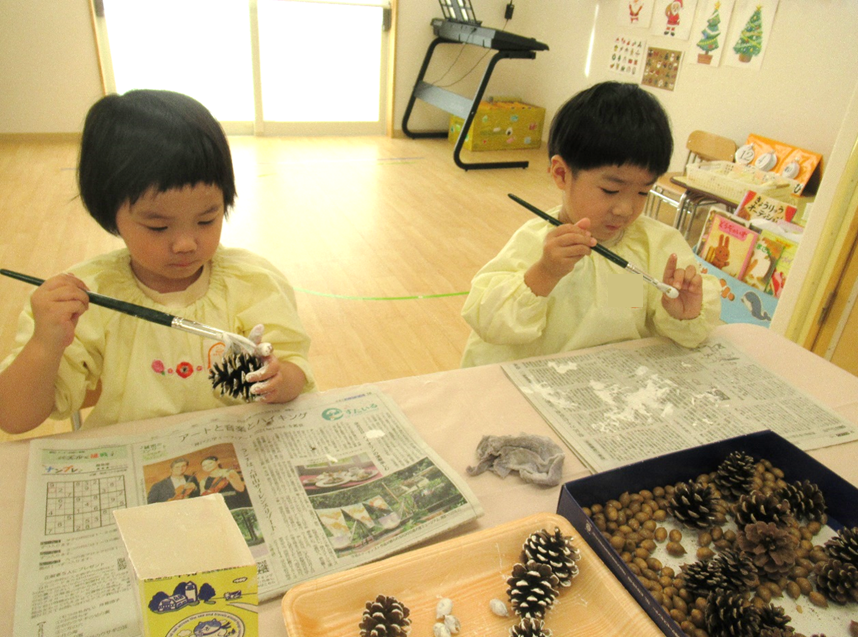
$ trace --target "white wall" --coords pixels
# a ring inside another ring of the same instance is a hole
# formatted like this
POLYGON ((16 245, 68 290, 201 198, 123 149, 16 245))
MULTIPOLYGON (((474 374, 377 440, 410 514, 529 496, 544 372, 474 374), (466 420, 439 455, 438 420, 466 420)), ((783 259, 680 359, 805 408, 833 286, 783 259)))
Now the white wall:
POLYGON ((88 0, 0 0, 0 109, 0 133, 57 133, 80 132, 88 107, 102 95, 101 82, 90 16, 88 0))

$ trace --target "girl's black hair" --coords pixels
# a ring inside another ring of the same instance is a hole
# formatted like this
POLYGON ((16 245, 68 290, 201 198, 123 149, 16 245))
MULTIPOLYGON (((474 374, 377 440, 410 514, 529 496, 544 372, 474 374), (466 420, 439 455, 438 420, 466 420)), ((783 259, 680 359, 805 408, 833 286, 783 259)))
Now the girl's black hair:
POLYGON ((673 140, 668 116, 656 98, 635 84, 612 82, 604 82, 593 86, 573 96, 557 111, 551 123, 548 144, 549 158, 558 154, 572 170, 587 170, 604 166, 631 164, 648 170, 658 177, 666 172, 670 164, 673 148, 673 140))
POLYGON ((108 232, 117 235, 116 214, 126 201, 132 204, 153 187, 158 192, 200 184, 219 186, 223 193, 225 214, 233 206, 236 194, 234 174, 229 146, 221 126, 204 106, 194 99, 182 94, 164 90, 132 90, 122 95, 112 94, 101 99, 92 106, 85 120, 78 166, 78 183, 83 203, 93 218, 108 232))

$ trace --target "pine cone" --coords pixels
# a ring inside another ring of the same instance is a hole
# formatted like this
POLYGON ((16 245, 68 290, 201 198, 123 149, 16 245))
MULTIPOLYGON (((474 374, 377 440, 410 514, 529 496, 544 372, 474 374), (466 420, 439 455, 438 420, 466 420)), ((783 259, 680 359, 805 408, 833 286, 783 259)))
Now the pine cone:
POLYGON ((720 591, 708 595, 704 617, 706 629, 709 637, 755 637, 758 633, 758 614, 751 605, 746 604, 740 594, 720 591))
POLYGON ((704 529, 711 527, 715 521, 714 517, 716 501, 712 488, 707 484, 691 481, 677 484, 673 494, 667 505, 668 512, 685 525, 693 528, 704 529))
POLYGON ((734 514, 737 527, 741 528, 749 524, 757 522, 771 522, 779 526, 789 526, 794 524, 794 518, 788 503, 772 495, 767 496, 760 493, 752 493, 752 494, 740 496, 734 510, 734 514))
POLYGON ((858 568, 854 564, 841 562, 835 558, 824 562, 820 562, 816 567, 816 586, 818 591, 822 593, 829 599, 841 605, 850 602, 858 602, 858 568))
POLYGON ((758 611, 759 619, 759 626, 761 630, 779 630, 784 631, 788 630, 792 631, 792 629, 787 627, 792 618, 786 615, 783 608, 772 604, 768 604, 758 611))
POLYGON ((737 542, 740 550, 749 556, 759 572, 776 578, 787 573, 795 565, 796 555, 796 550, 799 544, 799 536, 773 523, 757 522, 745 526, 737 535, 737 542))
POLYGON ((827 541, 824 546, 826 552, 831 559, 835 559, 858 566, 858 526, 851 528, 844 528, 835 536, 827 541))
POLYGON ((796 637, 795 631, 792 627, 776 628, 765 627, 760 629, 759 637, 796 637))
POLYGON ((716 471, 715 482, 721 492, 722 497, 734 499, 741 495, 750 493, 753 485, 753 480, 756 474, 756 464, 753 458, 741 451, 734 451, 729 454, 716 471))
POLYGON ((509 633, 509 637, 551 637, 552 631, 546 628, 542 619, 536 618, 531 618, 527 617, 521 619, 520 623, 511 627, 509 633))
POLYGON ((826 506, 824 497, 818 486, 808 480, 800 482, 796 481, 787 485, 775 493, 775 497, 788 502, 795 517, 800 520, 814 521, 812 520, 824 521, 826 506))
POLYGON ((571 538, 565 537, 557 526, 553 534, 544 529, 533 533, 525 540, 521 558, 522 562, 526 563, 532 560, 536 562, 549 565, 558 579, 561 586, 566 587, 570 586, 573 578, 578 575, 578 568, 576 563, 580 558, 580 552, 573 546, 571 538))
POLYGON ((705 597, 719 589, 725 589, 725 582, 723 577, 714 560, 707 561, 698 561, 693 563, 681 565, 682 574, 686 589, 695 596, 705 597))
POLYGON ((508 595, 513 609, 519 616, 527 618, 531 617, 542 618, 553 605, 558 594, 559 579, 552 571, 551 567, 531 560, 524 564, 518 563, 514 565, 511 577, 507 580, 508 586, 508 595))
POLYGON ((741 593, 756 588, 759 584, 759 580, 756 567, 752 561, 751 557, 733 548, 725 550, 715 557, 711 562, 721 577, 725 589, 741 593))
POLYGON ((247 402, 252 400, 250 389, 253 383, 249 383, 245 378, 248 374, 261 368, 261 361, 255 356, 242 351, 237 354, 226 354, 221 361, 213 364, 209 371, 209 379, 215 391, 220 387, 220 395, 226 394, 234 398, 241 398, 247 402))
POLYGON ((378 595, 375 601, 367 601, 360 626, 360 637, 398 637, 408 635, 411 622, 409 609, 395 598, 390 596, 378 595))

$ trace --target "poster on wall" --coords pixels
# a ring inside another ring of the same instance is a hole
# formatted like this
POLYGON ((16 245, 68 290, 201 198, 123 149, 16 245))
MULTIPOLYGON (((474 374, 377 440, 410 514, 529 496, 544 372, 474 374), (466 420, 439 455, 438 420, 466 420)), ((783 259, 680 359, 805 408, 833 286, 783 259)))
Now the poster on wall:
POLYGON ((680 66, 682 55, 682 51, 659 48, 648 47, 642 82, 643 85, 670 91, 674 90, 680 66))
POLYGON ((646 41, 644 40, 622 36, 616 36, 609 64, 609 70, 613 72, 625 75, 631 78, 637 78, 644 65, 644 54, 646 50, 646 41))
POLYGON ((695 48, 689 50, 689 61, 693 63, 715 67, 719 65, 727 40, 727 31, 735 0, 705 0, 698 15, 698 19, 692 32, 698 38, 695 44, 695 48))
POLYGON ((697 0, 655 0, 652 24, 650 31, 653 35, 670 37, 680 40, 687 40, 691 32, 692 23, 694 19, 697 0))
POLYGON ((649 28, 652 19, 654 0, 621 0, 618 4, 618 10, 617 21, 619 26, 628 27, 649 28))
POLYGON ((725 53, 725 64, 730 66, 756 70, 760 70, 771 33, 773 23, 779 0, 737 0, 733 13, 732 23, 726 42, 725 53))

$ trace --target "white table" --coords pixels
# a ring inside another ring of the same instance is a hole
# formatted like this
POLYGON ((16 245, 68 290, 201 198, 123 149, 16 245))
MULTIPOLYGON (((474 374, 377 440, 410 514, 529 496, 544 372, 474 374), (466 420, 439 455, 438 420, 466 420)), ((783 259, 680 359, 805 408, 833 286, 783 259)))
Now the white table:
MULTIPOLYGON (((547 436, 562 446, 559 438, 508 379, 498 364, 380 382, 376 386, 395 400, 427 443, 455 470, 464 476, 468 466, 475 464, 475 450, 483 435, 516 435, 522 432, 547 436)), ((765 328, 743 324, 719 326, 716 333, 726 338, 758 362, 849 420, 858 424, 858 378, 848 373, 765 328)), ((29 441, 14 441, 0 444, 0 466, 5 477, 0 495, 0 535, 4 540, 0 553, 3 576, 0 580, 0 635, 12 635, 12 630, 29 441)), ((466 478, 485 509, 485 515, 476 521, 456 529, 434 541, 490 527, 542 511, 555 512, 560 488, 542 488, 523 482, 515 473, 503 480, 492 472, 466 478)), ((858 487, 858 442, 810 451, 810 455, 858 487)), ((185 414, 161 419, 116 425, 111 427, 65 434, 76 438, 95 437, 158 429, 188 419, 191 415, 185 414)), ((271 637, 286 636, 278 598, 260 606, 260 635, 271 637)), ((567 450, 563 476, 564 483, 590 474, 572 452, 567 450)), ((603 346, 613 348, 629 347, 629 342, 603 346)))

